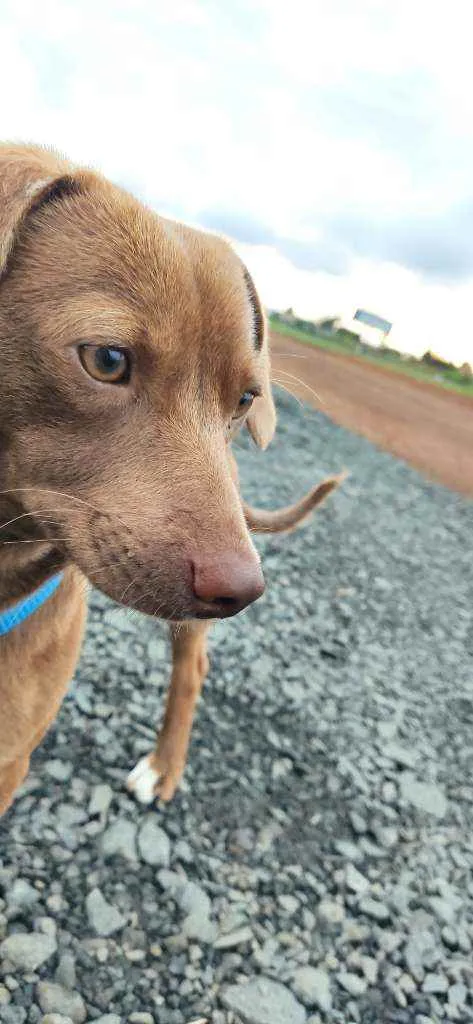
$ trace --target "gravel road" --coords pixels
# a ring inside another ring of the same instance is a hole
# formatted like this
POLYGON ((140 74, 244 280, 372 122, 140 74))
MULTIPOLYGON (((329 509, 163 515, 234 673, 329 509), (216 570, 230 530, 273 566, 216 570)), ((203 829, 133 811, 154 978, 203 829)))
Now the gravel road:
POLYGON ((255 503, 274 505, 289 501, 322 476, 347 466, 352 476, 304 530, 289 537, 261 540, 268 587, 264 598, 240 617, 216 627, 211 643, 212 671, 198 713, 184 787, 174 803, 163 811, 144 812, 122 789, 126 773, 149 746, 169 673, 165 627, 113 608, 101 595, 92 595, 87 639, 79 671, 56 726, 35 758, 30 778, 15 806, 0 826, 0 1019, 3 1024, 83 1024, 182 1024, 203 1016, 214 1024, 287 1024, 473 1021, 473 637, 472 504, 425 480, 414 471, 311 409, 283 396, 277 440, 264 455, 243 444, 239 450, 244 492, 255 503))

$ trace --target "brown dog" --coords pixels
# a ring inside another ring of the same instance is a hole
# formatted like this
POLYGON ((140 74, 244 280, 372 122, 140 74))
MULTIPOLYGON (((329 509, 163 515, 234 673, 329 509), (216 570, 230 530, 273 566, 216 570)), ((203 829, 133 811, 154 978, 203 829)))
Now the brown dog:
POLYGON ((207 670, 206 635, 210 619, 234 614, 262 595, 264 585, 260 564, 248 530, 291 529, 337 484, 336 478, 325 482, 294 507, 277 513, 251 511, 239 499, 237 474, 229 443, 244 422, 259 446, 266 447, 276 427, 263 313, 249 274, 227 242, 154 215, 126 193, 89 170, 75 168, 54 153, 34 147, 0 145, 0 589, 0 785, 0 814, 27 773, 31 753, 56 715, 77 661, 85 620, 85 579, 117 601, 172 623, 173 667, 168 705, 156 750, 136 766, 127 783, 142 801, 172 797, 184 768, 195 703, 207 670), (50 597, 42 588, 52 582, 50 597))

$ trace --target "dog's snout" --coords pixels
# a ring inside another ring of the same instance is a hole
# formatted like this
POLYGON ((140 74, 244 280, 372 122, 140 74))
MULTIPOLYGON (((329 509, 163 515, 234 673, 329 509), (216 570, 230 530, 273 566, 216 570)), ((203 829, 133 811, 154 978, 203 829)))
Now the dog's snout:
POLYGON ((193 595, 209 609, 209 614, 218 617, 226 617, 235 614, 257 599, 263 594, 265 587, 264 579, 259 561, 253 552, 243 555, 232 551, 219 554, 213 554, 206 557, 202 555, 193 560, 193 595))

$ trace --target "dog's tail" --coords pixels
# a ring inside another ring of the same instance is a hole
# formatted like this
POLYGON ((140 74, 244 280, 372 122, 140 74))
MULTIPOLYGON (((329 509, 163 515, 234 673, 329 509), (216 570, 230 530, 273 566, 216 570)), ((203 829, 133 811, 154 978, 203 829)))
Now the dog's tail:
POLYGON ((290 506, 277 510, 254 509, 243 502, 243 509, 247 525, 251 532, 270 533, 290 532, 307 519, 314 509, 324 501, 332 491, 336 489, 348 475, 347 471, 336 476, 328 478, 317 485, 298 502, 290 506))

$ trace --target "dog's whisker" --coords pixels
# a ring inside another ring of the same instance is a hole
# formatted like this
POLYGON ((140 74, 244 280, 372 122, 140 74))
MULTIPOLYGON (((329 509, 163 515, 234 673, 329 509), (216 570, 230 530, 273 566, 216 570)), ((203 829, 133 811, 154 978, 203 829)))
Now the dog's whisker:
MULTIPOLYGON (((125 555, 117 560, 98 566, 90 563, 87 566, 87 572, 90 576, 94 576, 111 569, 120 569, 123 567, 129 568, 129 559, 135 557, 133 552, 123 554, 125 555)), ((135 577, 127 586, 131 586, 136 581, 135 577)))
POLYGON ((278 369, 278 374, 282 373, 286 377, 305 388, 313 395, 317 402, 323 404, 321 397, 313 388, 301 379, 288 371, 282 369, 278 369))
POLYGON ((120 597, 120 603, 123 602, 126 594, 135 583, 137 582, 138 576, 136 576, 132 578, 132 579, 127 585, 123 591, 120 597))
POLYGON ((65 538, 61 537, 52 537, 50 538, 22 539, 3 541, 0 538, 0 546, 16 545, 21 544, 45 544, 49 545, 58 542, 63 542, 65 538))
POLYGON ((61 508, 42 508, 24 512, 1 524, 0 525, 0 530, 13 525, 16 523, 29 517, 35 517, 46 514, 62 512, 65 511, 61 508))
POLYGON ((44 487, 38 486, 14 488, 0 491, 0 496, 4 495, 29 492, 33 491, 63 497, 69 500, 77 501, 91 508, 92 510, 101 514, 107 514, 97 507, 88 501, 74 494, 70 494, 62 491, 44 487))
MULTIPOLYGON (((115 519, 122 527, 126 527, 117 510, 113 510, 108 512, 97 507, 75 495, 69 495, 60 491, 49 490, 45 488, 37 487, 39 488, 19 488, 0 491, 0 496, 12 494, 23 491, 38 491, 43 494, 49 494, 58 496, 62 496, 73 501, 78 501, 97 513, 109 519, 115 519)), ((86 515, 86 509, 79 509, 69 506, 62 506, 60 507, 51 509, 47 508, 29 511, 24 511, 15 518, 6 523, 0 525, 0 529, 12 524, 18 519, 25 517, 38 515, 41 511, 48 512, 57 512, 67 516, 72 513, 84 516, 86 515)), ((142 522, 143 518, 143 512, 133 512, 127 511, 126 515, 128 520, 142 522)), ((153 520, 161 517, 158 515, 154 516, 151 512, 149 517, 153 520)))
MULTIPOLYGON (((77 495, 45 487, 38 486, 34 487, 25 487, 9 489, 0 491, 0 496, 5 496, 30 492, 34 492, 44 495, 51 495, 65 498, 69 504, 55 510, 61 512, 65 515, 72 513, 85 516, 89 509, 97 514, 105 517, 109 520, 113 518, 124 528, 125 527, 118 510, 107 511, 98 507, 87 500, 77 495), (84 508, 74 508, 69 502, 79 502, 84 508)), ((140 513, 135 515, 131 513, 128 518, 141 520, 140 513)))
POLYGON ((303 403, 299 396, 281 381, 273 377, 272 380, 273 384, 275 384, 283 390, 293 398, 298 404, 303 409, 303 403))
MULTIPOLYGON (((145 591, 138 595, 137 600, 140 602, 149 597, 153 595, 156 596, 156 586, 154 586, 149 589, 145 591)), ((155 607, 160 607, 162 603, 161 602, 155 607)))
POLYGON ((306 359, 308 358, 307 354, 303 353, 281 352, 276 354, 280 358, 293 358, 306 359))

